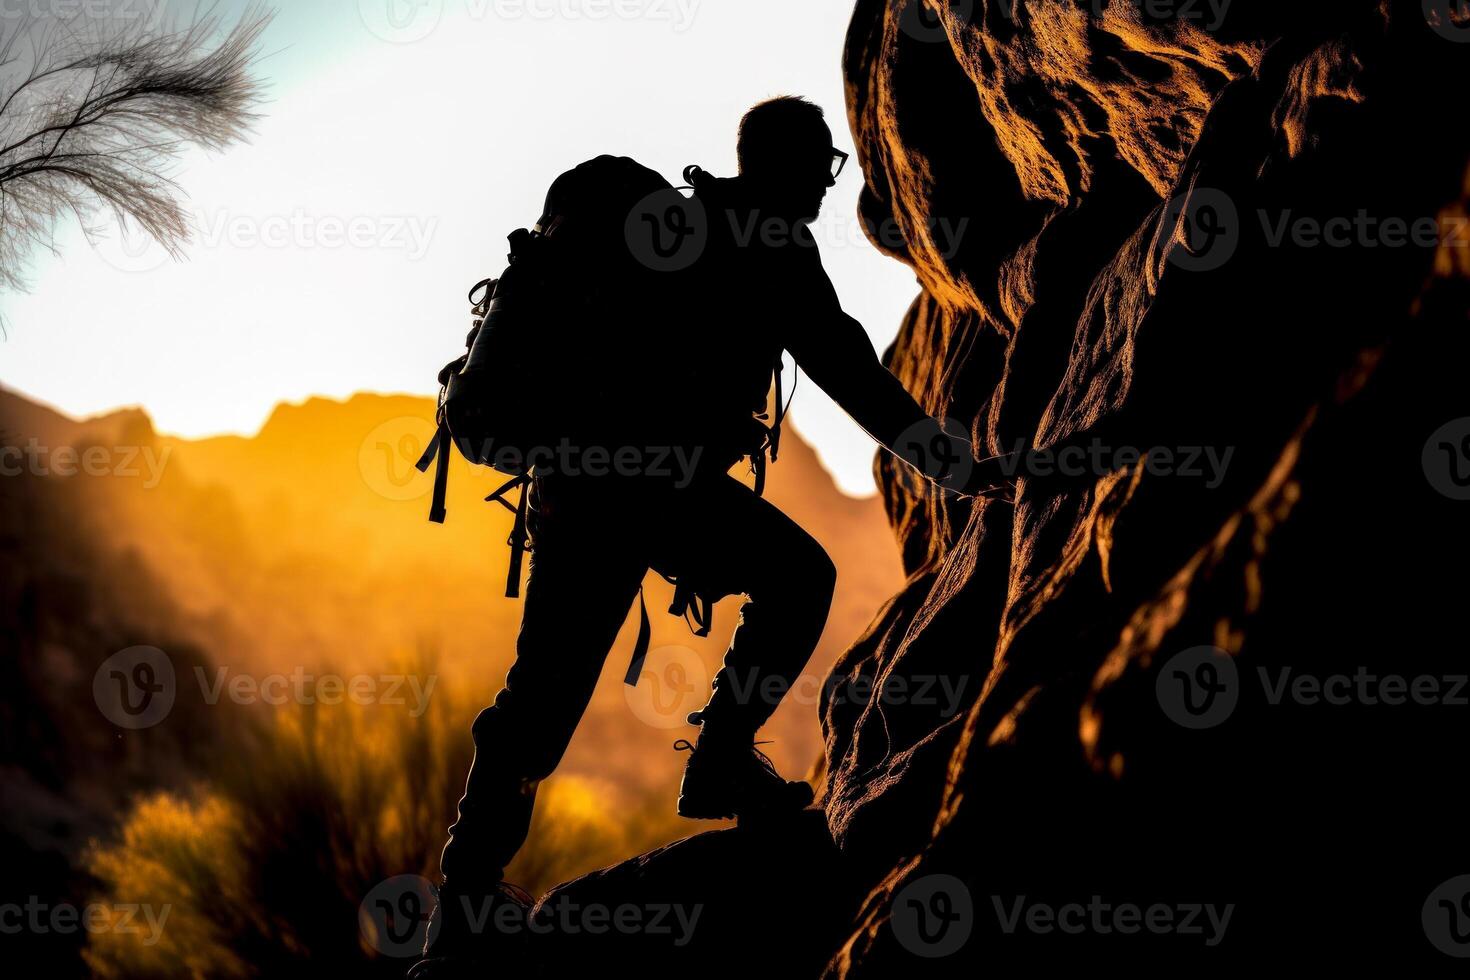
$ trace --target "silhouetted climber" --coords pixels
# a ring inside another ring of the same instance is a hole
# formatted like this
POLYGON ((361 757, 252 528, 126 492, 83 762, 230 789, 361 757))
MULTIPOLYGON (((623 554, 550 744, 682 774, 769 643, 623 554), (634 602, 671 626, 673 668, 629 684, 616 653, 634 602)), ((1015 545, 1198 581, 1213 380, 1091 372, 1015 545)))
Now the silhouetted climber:
MULTIPOLYGON (((644 446, 676 447, 689 472, 592 475, 565 464, 537 469, 524 511, 533 548, 515 664, 495 702, 474 723, 476 755, 442 861, 444 885, 421 977, 439 964, 505 954, 492 917, 474 926, 485 908, 517 901, 500 879, 528 833, 536 785, 554 772, 593 693, 604 662, 650 567, 677 583, 675 612, 688 607, 700 623, 718 598, 743 593, 748 598, 707 705, 689 718, 700 727, 684 775, 677 812, 692 818, 758 817, 797 811, 813 801, 809 785, 784 779, 755 746, 755 735, 797 678, 820 639, 833 593, 837 571, 818 541, 728 471, 744 456, 760 468, 778 450, 781 404, 779 364, 783 349, 877 441, 960 493, 972 487, 936 469, 934 456, 972 460, 969 441, 928 416, 881 362, 861 325, 843 312, 808 228, 845 161, 816 105, 788 96, 754 106, 740 124, 738 178, 718 179, 690 167, 696 209, 659 227, 689 236, 697 256, 644 255, 630 242, 611 242, 606 228, 636 234, 636 216, 588 217, 618 201, 668 184, 629 160, 602 157, 570 172, 553 184, 536 237, 560 244, 559 269, 571 254, 595 255, 600 284, 561 284, 548 272, 538 287, 554 295, 582 297, 560 316, 590 318, 578 335, 599 352, 578 358, 577 376, 547 378, 546 413, 569 400, 581 405, 557 432, 576 431, 583 446, 626 447, 633 432, 644 446), (641 386, 606 369, 634 329, 652 338, 637 367, 651 383, 641 386), (630 277, 647 276, 650 260, 679 285, 652 290, 627 288, 630 277), (775 411, 765 410, 774 369, 777 378, 775 411), (637 296, 637 310, 618 305, 637 296)), ((496 288, 496 303, 515 304, 514 276, 534 266, 535 240, 513 238, 513 264, 496 288)), ((647 641, 646 616, 630 682, 647 641)))

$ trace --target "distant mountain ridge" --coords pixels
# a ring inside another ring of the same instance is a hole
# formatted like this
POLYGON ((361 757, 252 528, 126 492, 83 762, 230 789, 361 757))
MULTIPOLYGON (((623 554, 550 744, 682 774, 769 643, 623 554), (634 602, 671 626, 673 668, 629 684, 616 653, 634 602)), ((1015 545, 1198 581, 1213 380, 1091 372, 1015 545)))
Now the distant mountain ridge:
MULTIPOLYGON (((320 397, 278 405, 255 436, 221 436, 195 440, 157 434, 145 411, 130 408, 78 421, 0 388, 0 443, 23 446, 32 437, 45 447, 100 445, 112 450, 147 452, 161 467, 156 487, 143 478, 86 479, 88 506, 109 543, 136 553, 205 632, 194 639, 222 662, 284 667, 330 663, 354 670, 384 663, 419 644, 429 644, 468 697, 488 702, 511 659, 520 603, 501 598, 510 516, 482 498, 500 483, 499 475, 456 459, 451 467, 447 524, 438 527, 426 521, 432 478, 411 468, 432 433, 433 398, 361 393, 342 400, 320 397)), ((809 672, 817 682, 837 655, 863 632, 878 609, 903 583, 897 549, 877 498, 858 500, 841 494, 799 431, 789 430, 768 481, 767 496, 825 544, 839 568, 839 585, 829 627, 809 672)), ((678 771, 664 760, 666 734, 632 722, 618 682, 632 635, 625 631, 610 658, 588 728, 631 743, 622 764, 633 779, 656 757, 660 780, 678 771)), ((776 757, 789 767, 804 771, 820 753, 815 703, 786 705, 774 724, 776 757)), ((720 604, 714 635, 701 641, 674 617, 654 615, 654 644, 694 649, 711 669, 718 664, 738 607, 735 599, 720 604)), ((606 752, 589 740, 583 752, 574 747, 567 764, 593 771, 606 767, 606 752)), ((668 603, 665 582, 651 574, 647 586, 651 610, 668 603)))

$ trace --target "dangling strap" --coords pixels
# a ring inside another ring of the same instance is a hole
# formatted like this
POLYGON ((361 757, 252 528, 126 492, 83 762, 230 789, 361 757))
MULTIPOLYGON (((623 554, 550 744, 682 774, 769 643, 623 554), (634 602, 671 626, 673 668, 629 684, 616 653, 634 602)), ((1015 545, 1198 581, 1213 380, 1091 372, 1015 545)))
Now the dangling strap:
MULTIPOLYGON (((766 480, 767 454, 771 463, 778 461, 783 423, 789 409, 790 402, 783 397, 783 363, 779 354, 773 367, 775 406, 774 412, 757 416, 763 420, 771 416, 772 423, 766 430, 765 444, 755 453, 750 456, 752 471, 754 475, 754 491, 757 496, 763 496, 766 480)), ((792 396, 794 400, 795 387, 793 386, 792 396)))
POLYGON ((696 636, 705 637, 709 635, 713 624, 713 604, 708 598, 695 594, 689 607, 695 623, 698 628, 693 630, 696 636))
POLYGON ((775 404, 774 420, 769 432, 768 444, 771 463, 778 460, 782 425, 786 412, 786 408, 783 404, 783 363, 778 353, 774 368, 774 382, 775 404))
POLYGON ((511 533, 507 542, 511 549, 505 596, 509 598, 519 598, 521 572, 525 553, 528 547, 527 512, 530 489, 530 478, 526 476, 516 476, 484 499, 488 502, 496 502, 510 510, 515 516, 511 533), (505 498, 505 494, 517 487, 522 488, 518 503, 513 506, 505 498))
POLYGON ((696 636, 703 637, 709 635, 712 624, 713 604, 707 599, 698 594, 692 587, 684 582, 676 580, 674 598, 669 610, 670 614, 686 618, 686 623, 692 617, 691 629, 696 636))
MULTIPOLYGON (((696 636, 703 637, 708 636, 712 627, 713 603, 695 591, 691 586, 682 583, 675 577, 663 576, 675 586, 674 598, 669 610, 670 614, 684 618, 696 636)), ((651 630, 643 589, 639 588, 640 626, 632 657, 623 682, 629 686, 636 686, 646 659, 650 642, 651 630)))
POLYGON ((446 423, 441 422, 435 435, 416 464, 416 468, 421 472, 426 472, 430 464, 438 460, 429 520, 435 523, 444 524, 447 515, 446 508, 447 478, 450 453, 450 432, 446 423))
POLYGON ((640 625, 631 660, 624 679, 626 685, 636 687, 647 657, 651 635, 651 626, 642 587, 639 587, 640 625))

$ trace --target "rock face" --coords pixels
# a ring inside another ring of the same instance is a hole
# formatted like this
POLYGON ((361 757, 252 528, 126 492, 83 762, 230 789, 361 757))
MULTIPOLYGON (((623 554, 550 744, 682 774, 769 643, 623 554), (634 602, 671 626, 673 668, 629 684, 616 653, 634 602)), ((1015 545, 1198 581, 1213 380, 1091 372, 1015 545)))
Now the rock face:
POLYGON ((819 976, 830 954, 849 929, 860 892, 834 846, 820 811, 808 810, 795 819, 697 834, 621 864, 554 888, 537 903, 532 948, 540 974, 551 977, 592 976, 606 971, 608 963, 634 964, 636 974, 659 977, 739 977, 794 978, 819 976), (606 920, 595 930, 587 928, 587 909, 607 909, 606 920))
MULTIPOLYGON (((858 0, 845 54, 850 118, 867 179, 861 210, 874 240, 914 268, 923 287, 889 356, 891 367, 933 412, 967 421, 986 456, 1018 453, 1006 498, 957 502, 919 491, 886 457, 877 464, 911 579, 838 666, 823 709, 827 774, 823 805, 841 876, 795 864, 779 888, 822 900, 849 881, 861 908, 825 961, 829 977, 973 976, 984 970, 1075 964, 1391 963, 1438 975, 1470 952, 1469 855, 1459 817, 1470 687, 1461 618, 1470 572, 1469 228, 1465 223, 1470 134, 1460 118, 1470 60, 1470 10, 1439 0, 1133 3, 1122 0, 858 0)), ((648 870, 639 860, 614 871, 635 894, 648 870)), ((687 886, 701 878, 698 862, 674 863, 687 886)), ((750 912, 742 920, 757 934, 769 917, 750 912)))
POLYGON ((942 501, 878 462, 912 580, 835 670, 845 680, 825 706, 829 828, 859 880, 878 882, 829 973, 856 978, 1062 961, 1163 959, 1262 962, 1267 949, 1324 960, 1454 963, 1438 949, 1470 934, 1470 903, 1428 901, 1437 886, 1470 870, 1457 816, 1469 673, 1461 623, 1470 532, 1470 396, 1465 383, 1470 229, 1464 224, 1470 132, 1458 121, 1470 59, 1470 21, 1459 5, 1413 2, 1234 3, 1218 18, 1206 4, 1082 4, 1061 0, 859 0, 845 55, 850 115, 867 179, 861 211, 875 238, 913 266, 923 287, 889 356, 892 369, 937 412, 968 421, 988 455, 1020 451, 1011 500, 942 501), (1220 941, 1159 927, 1121 936, 1106 911, 1076 933, 1010 920, 1014 909, 1092 902, 1235 906, 1220 941), (920 908, 970 934, 952 956, 904 928, 920 908), (957 713, 916 695, 937 679, 966 692, 957 713))

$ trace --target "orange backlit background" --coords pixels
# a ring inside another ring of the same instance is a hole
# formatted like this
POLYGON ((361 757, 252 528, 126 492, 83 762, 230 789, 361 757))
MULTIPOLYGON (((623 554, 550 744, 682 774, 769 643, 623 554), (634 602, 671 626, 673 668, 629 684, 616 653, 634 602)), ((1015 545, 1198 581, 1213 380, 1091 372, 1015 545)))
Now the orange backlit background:
MULTIPOLYGON (((5 482, 4 536, 19 558, 3 575, 20 684, 33 700, 8 720, 21 755, 55 752, 61 761, 51 785, 13 765, 6 794, 34 815, 30 846, 81 875, 96 896, 168 904, 174 917, 154 946, 108 931, 90 936, 84 955, 99 974, 173 973, 187 961, 207 962, 210 975, 252 971, 293 949, 312 948, 325 962, 376 961, 341 924, 371 885, 394 873, 432 873, 470 756, 469 723, 495 693, 512 659, 520 602, 503 598, 510 514, 482 499, 500 480, 457 459, 450 475, 449 522, 436 527, 425 520, 431 479, 411 468, 432 430, 429 398, 369 395, 280 406, 258 435, 192 441, 157 436, 144 413, 128 410, 79 423, 13 394, 2 393, 4 444, 32 448, 20 475, 5 482), (111 726, 91 701, 93 673, 108 655, 138 643, 164 649, 176 669, 177 703, 160 724, 134 733, 111 726), (373 703, 324 704, 316 686, 324 676, 371 679, 373 703), (282 698, 208 696, 212 687, 237 679, 298 678, 282 698), (93 473, 69 471, 57 447, 100 450, 93 473)), ((664 614, 673 590, 652 572, 645 585, 654 622, 653 652, 637 690, 621 683, 637 624, 632 615, 609 657, 593 703, 559 772, 544 786, 532 838, 509 876, 533 891, 708 827, 672 813, 683 760, 671 743, 694 732, 682 717, 702 703, 738 615, 738 598, 719 604, 711 637, 696 639, 682 621, 664 614)), ((828 668, 902 582, 897 552, 878 500, 844 497, 796 431, 790 432, 766 492, 826 546, 840 570, 834 613, 805 677, 761 736, 783 772, 812 773, 821 753, 817 695, 828 668)))

